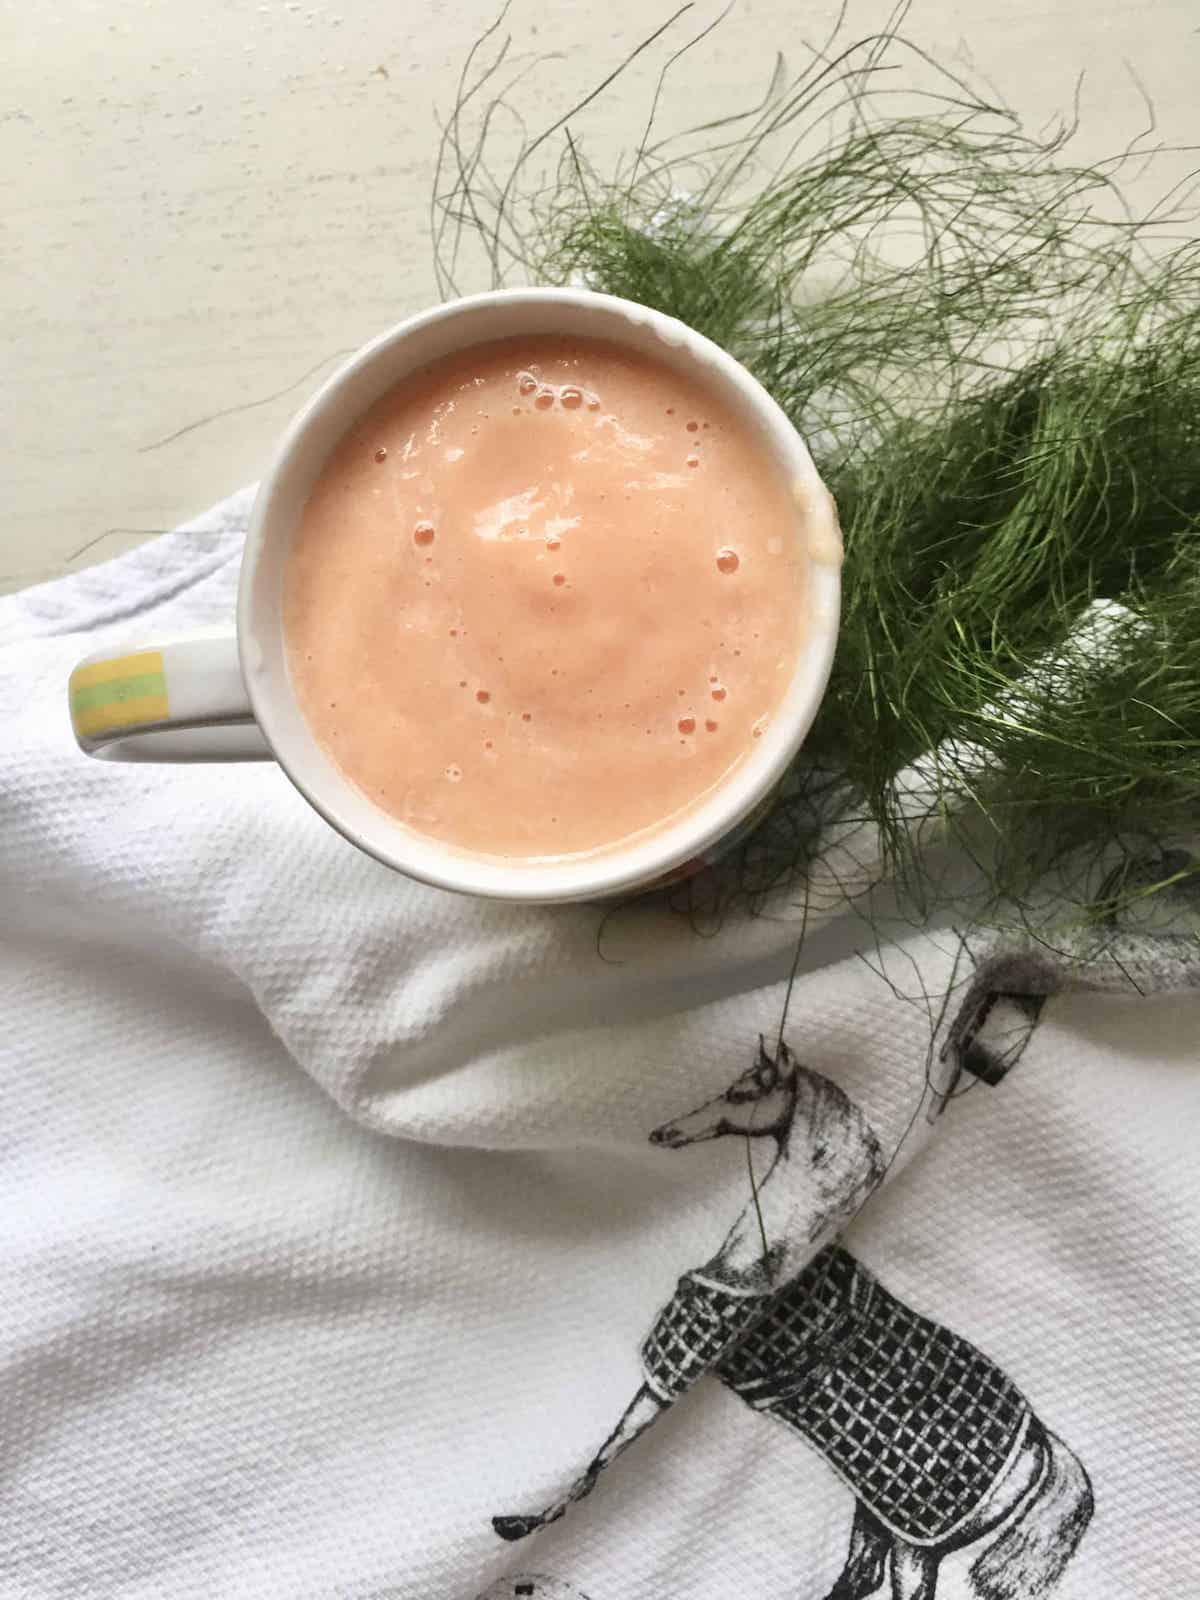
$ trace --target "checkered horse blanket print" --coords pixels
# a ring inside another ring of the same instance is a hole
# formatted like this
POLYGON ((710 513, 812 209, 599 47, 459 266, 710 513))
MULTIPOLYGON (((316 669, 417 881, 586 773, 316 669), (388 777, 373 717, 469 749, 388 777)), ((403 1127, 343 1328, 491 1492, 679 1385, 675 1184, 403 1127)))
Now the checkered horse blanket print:
POLYGON ((879 1521, 914 1544, 943 1541, 985 1499, 1011 1459, 1029 1422, 1029 1407, 1014 1383, 966 1339, 915 1311, 891 1294, 847 1250, 829 1245, 795 1278, 774 1295, 738 1296, 696 1275, 685 1276, 642 1348, 647 1382, 663 1399, 676 1396, 707 1369, 748 1403, 781 1419, 810 1442, 879 1521), (739 1323, 745 1331, 730 1340, 726 1331, 739 1323))

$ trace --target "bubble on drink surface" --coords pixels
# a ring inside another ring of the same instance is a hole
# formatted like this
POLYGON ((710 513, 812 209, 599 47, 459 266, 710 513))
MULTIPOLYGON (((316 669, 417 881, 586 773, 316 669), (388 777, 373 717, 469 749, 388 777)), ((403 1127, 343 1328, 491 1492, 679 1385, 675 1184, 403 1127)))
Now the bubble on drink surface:
POLYGON ((688 716, 679 719, 677 726, 680 733, 686 735, 690 735, 694 733, 696 728, 696 721, 694 717, 688 716))
POLYGON ((705 726, 707 731, 711 733, 717 731, 719 727, 719 723, 712 719, 706 719, 705 726))
POLYGON ((686 458, 686 464, 689 469, 696 469, 699 465, 699 458, 695 456, 690 456, 686 458))
POLYGON ((553 405, 555 396, 553 389, 545 388, 539 391, 535 397, 534 404, 537 409, 543 411, 549 410, 553 405))
POLYGON ((694 433, 698 431, 699 425, 697 421, 693 420, 689 420, 686 425, 687 431, 694 433))
POLYGON ((724 547, 717 552, 716 564, 719 571, 724 574, 731 574, 737 571, 740 565, 740 559, 736 551, 728 547, 724 547))
POLYGON ((387 451, 385 447, 378 447, 374 453, 374 459, 377 463, 381 463, 387 459, 387 451))
POLYGON ((583 392, 577 387, 572 385, 566 385, 560 391, 560 397, 561 403, 565 409, 572 410, 577 409, 583 404, 584 398, 583 392))
POLYGON ((461 768, 455 764, 449 764, 445 770, 445 776, 447 780, 453 783, 461 782, 462 774, 461 768))
POLYGON ((436 534, 435 526, 430 522, 424 520, 417 523, 414 529, 413 536, 414 541, 418 546, 425 547, 433 544, 436 534))
POLYGON ((484 741, 484 746, 485 750, 492 750, 494 747, 494 742, 489 739, 484 741))
POLYGON ((561 546, 561 540, 550 536, 546 541, 546 546, 549 551, 557 551, 561 546))
POLYGON ((482 689, 478 689, 475 697, 478 703, 482 705, 489 703, 491 697, 489 691, 482 689))
POLYGON ((529 371, 521 371, 518 375, 518 391, 523 395, 531 395, 538 389, 539 385, 537 378, 529 371))
POLYGON ((553 582, 555 586, 563 586, 566 582, 565 574, 561 573, 555 573, 553 576, 553 582))
POLYGON ((714 701, 725 701, 727 692, 723 686, 719 685, 711 689, 711 696, 714 701))
POLYGON ((522 721, 527 723, 532 721, 532 714, 527 711, 522 713, 522 721))

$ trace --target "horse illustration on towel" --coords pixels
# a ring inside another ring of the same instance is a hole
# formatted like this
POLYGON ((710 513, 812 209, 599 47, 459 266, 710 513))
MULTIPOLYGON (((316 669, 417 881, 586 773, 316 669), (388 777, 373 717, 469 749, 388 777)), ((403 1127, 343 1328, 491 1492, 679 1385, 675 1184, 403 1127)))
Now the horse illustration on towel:
POLYGON ((589 1600, 582 1591, 559 1579, 540 1573, 524 1572, 499 1579, 476 1600, 589 1600))
POLYGON ((1088 1475, 1071 1450, 1040 1421, 1011 1379, 968 1340, 907 1306, 834 1238, 883 1175, 883 1158, 877 1139, 859 1110, 836 1084, 800 1065, 782 1041, 773 1057, 761 1042, 752 1066, 719 1095, 650 1134, 652 1143, 672 1151, 731 1134, 770 1141, 775 1149, 751 1199, 709 1262, 685 1274, 642 1345, 643 1382, 612 1433, 564 1497, 535 1515, 495 1517, 492 1524, 501 1538, 516 1540, 557 1519, 593 1489, 601 1472, 702 1375, 711 1372, 751 1407, 786 1425, 820 1453, 856 1497, 848 1555, 827 1600, 867 1600, 890 1577, 893 1600, 934 1600, 940 1561, 951 1552, 980 1543, 970 1577, 980 1600, 1020 1600, 1045 1594, 1068 1564, 1091 1518, 1093 1503, 1088 1475))

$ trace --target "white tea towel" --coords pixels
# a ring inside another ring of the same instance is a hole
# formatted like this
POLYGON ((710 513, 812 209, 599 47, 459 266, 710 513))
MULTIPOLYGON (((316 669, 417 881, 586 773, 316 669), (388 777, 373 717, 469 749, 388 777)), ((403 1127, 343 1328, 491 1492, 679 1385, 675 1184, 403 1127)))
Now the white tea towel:
POLYGON ((895 926, 884 938, 830 892, 810 896, 803 963, 778 1037, 801 909, 731 916, 709 937, 658 899, 623 908, 522 909, 455 898, 391 875, 329 831, 272 766, 117 766, 76 753, 64 703, 67 671, 84 652, 230 619, 248 494, 185 529, 75 578, 0 600, 0 853, 3 1116, 0 1122, 2 1483, 0 1593, 5 1597, 473 1600, 480 1595, 605 1600, 861 1600, 892 1587, 901 1600, 1151 1597, 1192 1593, 1200 1388, 1200 994, 1196 942, 1185 929, 1115 929, 1098 960, 1070 966, 1048 951, 895 926))

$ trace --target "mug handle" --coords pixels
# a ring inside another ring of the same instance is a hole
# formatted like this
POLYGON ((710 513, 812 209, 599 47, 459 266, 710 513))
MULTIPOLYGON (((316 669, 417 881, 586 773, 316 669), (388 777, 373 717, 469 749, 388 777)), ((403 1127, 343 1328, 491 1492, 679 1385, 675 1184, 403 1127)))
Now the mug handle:
POLYGON ((241 671, 235 634, 229 631, 184 635, 169 641, 88 657, 76 667, 69 678, 68 699, 72 727, 79 746, 86 754, 110 760, 175 762, 271 759, 271 750, 255 721, 241 671))

